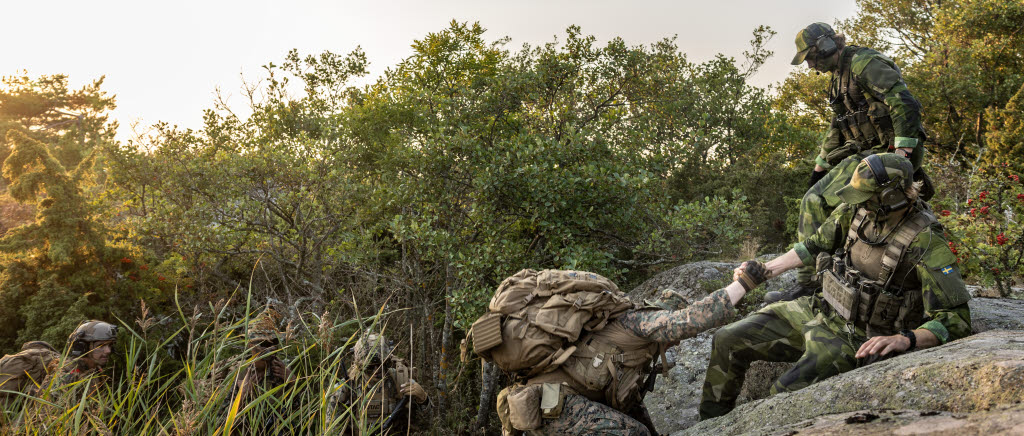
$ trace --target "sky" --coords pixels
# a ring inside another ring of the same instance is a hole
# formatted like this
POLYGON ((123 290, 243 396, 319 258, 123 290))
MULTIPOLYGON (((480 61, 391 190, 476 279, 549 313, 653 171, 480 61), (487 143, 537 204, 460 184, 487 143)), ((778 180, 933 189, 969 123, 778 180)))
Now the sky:
POLYGON ((370 62, 368 83, 412 53, 411 42, 444 28, 453 20, 481 23, 489 40, 511 37, 510 49, 564 39, 566 28, 575 24, 602 42, 620 36, 629 45, 645 45, 676 35, 678 47, 693 61, 704 61, 719 53, 738 58, 749 46, 753 29, 766 24, 779 33, 767 46, 776 53, 751 81, 762 87, 783 80, 795 67, 790 66, 797 31, 814 21, 832 22, 854 15, 854 0, 759 0, 686 1, 526 0, 496 2, 488 0, 269 1, 200 0, 160 1, 118 0, 66 1, 0 0, 4 24, 0 28, 0 75, 8 76, 26 70, 30 76, 64 73, 78 86, 105 75, 104 90, 117 96, 117 107, 112 115, 122 125, 117 135, 122 140, 132 137, 132 124, 140 131, 160 121, 183 127, 200 128, 203 109, 211 108, 218 88, 232 106, 242 106, 242 82, 260 79, 263 65, 280 62, 292 47, 307 55, 328 50, 343 55, 361 46, 370 62))

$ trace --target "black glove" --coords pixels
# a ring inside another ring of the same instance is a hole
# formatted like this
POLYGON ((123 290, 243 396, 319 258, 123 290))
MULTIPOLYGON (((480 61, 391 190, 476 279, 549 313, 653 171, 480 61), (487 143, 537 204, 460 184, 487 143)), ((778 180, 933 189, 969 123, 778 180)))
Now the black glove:
POLYGON ((744 262, 741 266, 742 271, 739 276, 739 282, 747 292, 751 291, 767 280, 767 276, 768 270, 763 262, 753 260, 744 262))
POLYGON ((808 188, 812 187, 826 175, 829 172, 827 171, 812 171, 809 183, 808 188))

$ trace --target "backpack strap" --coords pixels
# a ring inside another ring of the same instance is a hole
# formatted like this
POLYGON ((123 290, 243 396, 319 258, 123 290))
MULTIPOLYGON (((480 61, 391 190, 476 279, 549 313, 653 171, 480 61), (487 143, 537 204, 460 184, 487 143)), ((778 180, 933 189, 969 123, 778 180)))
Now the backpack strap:
POLYGON ((882 290, 886 290, 889 286, 894 273, 900 262, 904 257, 907 250, 914 240, 924 229, 937 222, 936 217, 928 211, 922 210, 917 210, 910 219, 897 230, 896 234, 887 246, 883 254, 881 267, 878 278, 878 283, 884 283, 882 290))
POLYGON ((846 243, 843 250, 848 253, 854 242, 858 241, 860 229, 869 214, 868 210, 864 208, 858 208, 856 213, 851 223, 848 233, 846 243))

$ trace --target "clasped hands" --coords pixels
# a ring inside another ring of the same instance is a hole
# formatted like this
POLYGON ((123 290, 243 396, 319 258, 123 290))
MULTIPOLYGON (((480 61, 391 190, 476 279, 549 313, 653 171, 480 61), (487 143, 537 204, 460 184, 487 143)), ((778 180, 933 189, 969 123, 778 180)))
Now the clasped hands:
POLYGON ((765 263, 754 260, 743 262, 739 267, 734 269, 733 280, 740 283, 743 286, 744 290, 748 292, 763 283, 768 279, 776 275, 767 267, 765 263))

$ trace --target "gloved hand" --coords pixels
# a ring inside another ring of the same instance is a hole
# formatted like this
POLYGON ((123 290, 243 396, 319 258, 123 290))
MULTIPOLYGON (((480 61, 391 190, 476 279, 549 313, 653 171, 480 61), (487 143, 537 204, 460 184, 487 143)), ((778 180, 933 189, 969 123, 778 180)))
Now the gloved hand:
POLYGON ((813 171, 809 181, 808 188, 812 187, 828 173, 826 169, 825 171, 813 171))
POLYGON ((751 291, 767 280, 769 271, 763 262, 754 260, 744 262, 737 270, 734 279, 740 283, 747 292, 751 291))
POLYGON ((423 387, 418 383, 414 380, 409 381, 401 386, 400 391, 401 395, 409 395, 413 397, 415 401, 419 404, 427 401, 427 395, 423 387))

